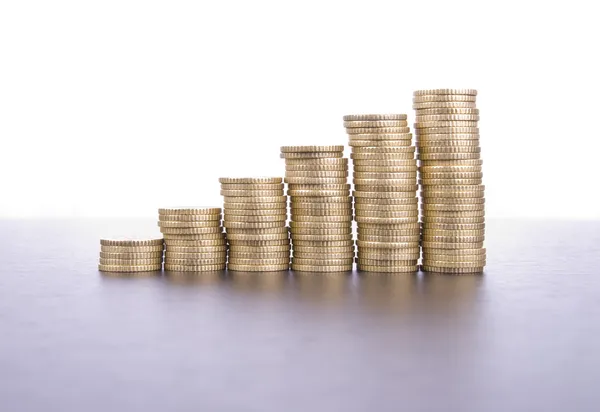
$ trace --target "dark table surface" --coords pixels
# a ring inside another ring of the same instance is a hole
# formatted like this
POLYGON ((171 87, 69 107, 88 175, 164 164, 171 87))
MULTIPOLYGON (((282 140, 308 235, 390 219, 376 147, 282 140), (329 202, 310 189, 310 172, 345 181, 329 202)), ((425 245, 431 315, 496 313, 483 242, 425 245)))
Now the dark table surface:
POLYGON ((0 411, 374 411, 597 411, 600 391, 600 222, 553 221, 489 221, 487 232, 488 266, 484 276, 402 275, 335 275, 222 273, 186 276, 151 275, 111 277, 97 272, 98 239, 112 228, 155 228, 155 221, 113 220, 10 220, 0 222, 0 411))

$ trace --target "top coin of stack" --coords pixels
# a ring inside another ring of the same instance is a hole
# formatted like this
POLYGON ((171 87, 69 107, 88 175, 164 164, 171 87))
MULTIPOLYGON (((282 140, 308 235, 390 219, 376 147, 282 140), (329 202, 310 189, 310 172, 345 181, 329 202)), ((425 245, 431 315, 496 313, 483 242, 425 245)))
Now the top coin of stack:
POLYGON ((99 270, 106 272, 137 272, 158 271, 162 270, 164 243, 162 238, 158 239, 130 240, 118 240, 100 239, 101 249, 99 263, 99 270))
POLYGON ((437 89, 433 90, 419 90, 414 93, 413 106, 416 111, 416 129, 422 202, 422 226, 423 270, 433 272, 461 274, 482 272, 486 262, 486 251, 483 247, 485 229, 484 190, 482 183, 482 161, 480 157, 479 134, 478 124, 479 112, 476 106, 477 90, 467 89, 437 89))
POLYGON ((166 247, 165 262, 165 270, 177 272, 200 272, 221 270, 225 269, 227 254, 227 246, 221 223, 221 208, 214 207, 181 208, 165 208, 159 209, 159 218, 158 225, 165 238, 166 247))
POLYGON ((289 270, 290 256, 289 230, 286 225, 287 217, 287 198, 284 194, 284 187, 281 177, 261 177, 249 178, 220 178, 221 188, 221 193, 224 197, 224 206, 225 216, 224 223, 230 248, 228 269, 234 271, 260 272, 289 270))
POLYGON ((417 186, 416 182, 417 166, 414 156, 415 148, 412 144, 412 135, 408 126, 406 114, 358 114, 344 116, 344 125, 349 136, 349 143, 352 148, 352 157, 354 166, 355 204, 355 217, 358 227, 358 269, 362 271, 377 272, 413 272, 418 270, 419 247, 418 200, 416 196, 417 186))
POLYGON ((343 157, 344 146, 337 145, 333 146, 281 146, 281 156, 286 162, 286 181, 291 204, 291 221, 290 226, 293 248, 292 269, 296 271, 317 272, 340 272, 352 270, 354 258, 354 248, 352 236, 352 201, 350 195, 350 186, 347 182, 348 170, 348 160, 343 157))

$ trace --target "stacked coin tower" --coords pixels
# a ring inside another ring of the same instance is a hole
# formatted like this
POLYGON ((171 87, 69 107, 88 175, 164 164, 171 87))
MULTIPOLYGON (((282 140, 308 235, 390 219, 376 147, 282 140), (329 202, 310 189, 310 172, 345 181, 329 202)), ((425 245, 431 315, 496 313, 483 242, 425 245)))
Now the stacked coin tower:
POLYGON ((482 272, 486 262, 486 251, 483 247, 485 222, 484 212, 484 187, 482 183, 482 162, 480 155, 478 122, 479 114, 476 105, 476 90, 466 89, 437 89, 435 90, 419 90, 414 93, 413 106, 416 111, 416 130, 422 203, 422 248, 423 256, 422 267, 423 271, 458 274, 482 272))
POLYGON ((292 269, 296 271, 315 272, 339 272, 352 270, 354 259, 354 248, 352 236, 352 201, 350 195, 350 186, 347 182, 348 168, 348 160, 343 157, 344 146, 283 146, 280 155, 286 161, 286 179, 291 206, 291 221, 290 226, 293 248, 292 269))
POLYGON ((352 148, 354 175, 355 218, 358 226, 358 269, 362 271, 391 273, 404 272, 413 272, 418 270, 420 228, 418 221, 418 207, 415 152, 406 114, 359 114, 344 116, 344 125, 349 136, 349 144, 352 148))
POLYGON ((167 208, 159 209, 159 218, 158 225, 164 236, 166 245, 165 264, 165 271, 188 272, 200 272, 221 270, 225 269, 227 257, 227 246, 221 223, 221 207, 199 207, 197 208, 167 208))
POLYGON ((137 272, 158 271, 162 270, 164 243, 162 239, 131 240, 118 240, 100 239, 101 249, 99 263, 99 270, 106 272, 137 272))
POLYGON ((224 197, 224 208, 225 214, 224 223, 229 244, 229 256, 228 269, 232 271, 244 271, 248 272, 267 271, 283 271, 289 269, 290 255, 289 229, 286 225, 287 217, 287 198, 284 194, 284 186, 281 177, 259 177, 257 178, 220 178, 221 188, 221 193, 224 197))

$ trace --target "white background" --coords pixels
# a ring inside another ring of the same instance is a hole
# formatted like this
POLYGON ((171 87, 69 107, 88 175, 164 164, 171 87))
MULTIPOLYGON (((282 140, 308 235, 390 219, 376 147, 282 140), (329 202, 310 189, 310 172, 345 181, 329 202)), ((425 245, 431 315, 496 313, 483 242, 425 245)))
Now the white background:
POLYGON ((151 1, 147 0, 55 1, 8 0, 0 2, 0 185, 0 217, 85 216, 155 216, 160 205, 220 205, 218 176, 284 175, 284 163, 279 157, 279 146, 287 144, 348 144, 341 119, 344 114, 370 112, 412 113, 411 102, 413 89, 461 87, 478 88, 488 216, 600 218, 598 103, 600 99, 598 44, 600 33, 593 1, 552 2, 402 1, 151 1))

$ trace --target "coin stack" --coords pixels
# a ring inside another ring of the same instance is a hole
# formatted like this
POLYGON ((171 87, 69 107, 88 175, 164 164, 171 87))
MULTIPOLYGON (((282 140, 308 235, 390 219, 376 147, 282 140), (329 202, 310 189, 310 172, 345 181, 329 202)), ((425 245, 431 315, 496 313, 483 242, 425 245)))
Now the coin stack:
POLYGON ((99 262, 99 270, 106 272, 139 272, 158 271, 162 270, 164 243, 163 239, 131 240, 116 240, 100 239, 101 248, 99 262))
POLYGON ((291 221, 290 226, 293 250, 292 269, 296 271, 313 272, 340 272, 352 270, 354 259, 354 245, 352 237, 352 200, 350 196, 350 186, 347 182, 348 168, 348 159, 343 157, 344 146, 283 146, 280 157, 286 161, 286 181, 291 204, 291 221))
POLYGON ((220 178, 221 188, 221 193, 224 197, 224 225, 226 229, 229 246, 229 256, 228 269, 232 271, 261 272, 289 270, 290 254, 289 230, 286 225, 287 215, 287 198, 284 194, 284 186, 281 177, 259 177, 255 178, 220 178))
POLYGON ((166 245, 165 262, 165 270, 176 272, 200 272, 224 270, 226 265, 227 253, 226 241, 221 222, 221 207, 197 207, 195 208, 167 208, 159 209, 159 227, 164 236, 166 245))
POLYGON ((362 271, 393 273, 418 271, 419 245, 418 200, 417 195, 415 148, 412 144, 412 135, 408 126, 406 114, 358 114, 344 116, 344 125, 349 136, 349 144, 352 148, 354 175, 355 218, 358 226, 358 269, 362 271))
POLYGON ((477 91, 469 89, 437 89, 435 90, 419 90, 414 93, 413 106, 416 111, 416 130, 422 203, 422 248, 423 256, 422 267, 423 271, 458 274, 482 272, 486 262, 486 251, 483 247, 485 233, 484 187, 482 183, 482 161, 480 157, 479 134, 478 124, 479 114, 476 104, 477 91))

